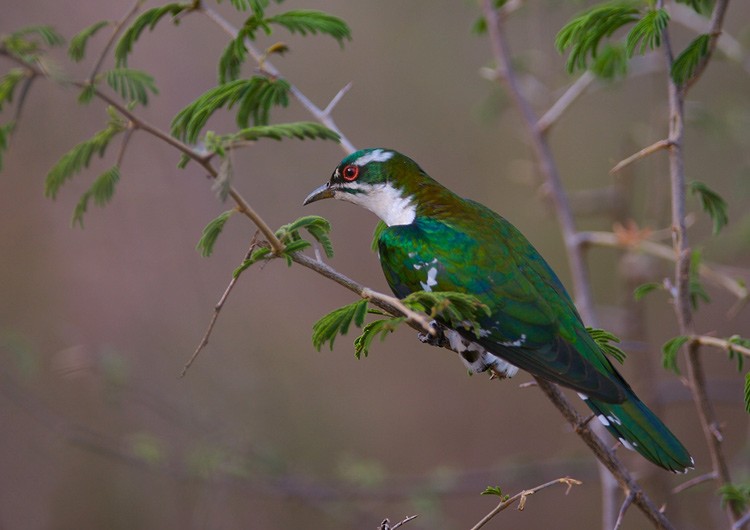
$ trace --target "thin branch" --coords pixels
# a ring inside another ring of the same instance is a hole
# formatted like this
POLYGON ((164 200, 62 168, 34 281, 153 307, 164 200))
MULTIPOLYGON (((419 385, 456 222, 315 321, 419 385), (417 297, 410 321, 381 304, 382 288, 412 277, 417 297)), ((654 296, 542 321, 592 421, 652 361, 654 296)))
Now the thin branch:
POLYGON ((750 348, 734 343, 728 340, 704 335, 699 335, 690 337, 691 340, 703 345, 712 346, 728 351, 734 351, 750 358, 750 348))
POLYGON ((521 491, 512 497, 502 501, 491 511, 476 524, 470 530, 478 530, 482 527, 499 513, 513 505, 518 501, 518 510, 522 511, 525 507, 528 497, 539 491, 548 488, 557 484, 565 484, 567 487, 565 495, 567 495, 573 486, 583 484, 579 480, 568 477, 562 477, 530 489, 521 491))
MULTIPOLYGON (((234 274, 217 304, 215 305, 212 317, 206 330, 200 342, 192 355, 185 364, 178 378, 183 378, 200 353, 207 345, 211 334, 221 311, 228 297, 238 280, 240 275, 234 276, 234 274)), ((243 260, 249 259, 255 249, 258 245, 257 239, 259 232, 256 232, 252 239, 248 250, 243 260)))
POLYGON ((430 325, 430 321, 424 314, 414 311, 409 308, 399 299, 395 297, 374 291, 368 288, 364 288, 360 294, 362 298, 370 300, 379 300, 391 305, 396 308, 410 321, 419 325, 423 331, 433 336, 437 335, 436 329, 430 325))
MULTIPOLYGON (((347 154, 354 152, 356 149, 353 145, 338 127, 328 111, 333 109, 336 104, 332 101, 324 111, 317 106, 299 89, 294 85, 290 83, 290 92, 315 119, 338 134, 340 139, 340 144, 347 154)), ((236 39, 238 35, 238 30, 218 13, 213 9, 200 3, 197 10, 211 20, 233 39, 236 39)), ((245 39, 245 45, 249 53, 253 58, 255 62, 262 65, 264 70, 273 76, 280 76, 280 71, 257 50, 249 39, 245 39)), ((334 101, 339 95, 334 97, 334 101)))
POLYGON ((614 174, 629 166, 631 164, 660 150, 667 149, 671 146, 670 141, 665 139, 656 142, 642 149, 636 153, 626 158, 615 165, 609 172, 610 174, 614 174))
POLYGON ((716 0, 709 25, 709 29, 707 33, 709 34, 708 50, 695 69, 691 77, 687 80, 683 86, 682 95, 684 97, 687 91, 699 80, 710 61, 717 46, 718 41, 723 31, 723 21, 729 4, 729 0, 716 0))
POLYGON ((589 69, 575 81, 538 121, 536 125, 537 130, 542 134, 547 134, 552 125, 554 125, 567 110, 586 90, 597 78, 589 69))
POLYGON ((323 111, 324 115, 330 115, 335 107, 341 100, 346 93, 350 90, 352 86, 352 82, 349 82, 343 87, 339 91, 332 99, 323 111))
POLYGON ((672 494, 677 494, 688 489, 708 481, 718 479, 718 474, 714 471, 701 475, 685 482, 673 488, 671 491, 672 494))
MULTIPOLYGON (((641 239, 636 242, 627 242, 618 237, 616 233, 599 231, 589 231, 577 233, 577 239, 581 245, 593 245, 636 250, 668 261, 675 262, 677 258, 672 247, 647 239, 641 239)), ((748 288, 734 278, 716 269, 715 265, 702 262, 698 270, 699 275, 707 279, 731 293, 740 300, 747 300, 750 296, 748 288)))
POLYGON ((408 516, 399 522, 392 526, 391 527, 389 519, 383 520, 379 527, 379 530, 395 530, 400 527, 412 520, 416 519, 419 515, 415 515, 411 516, 408 516))
POLYGON ((124 26, 143 4, 146 0, 136 0, 133 5, 125 15, 116 23, 110 36, 93 67, 88 77, 88 83, 92 85, 103 63, 111 48, 114 44, 120 32, 124 26))
POLYGON ((625 513, 635 499, 635 494, 631 491, 627 496, 620 509, 614 526, 613 530, 620 530, 624 521, 625 513))
POLYGON ((135 129, 130 123, 129 125, 124 133, 116 159, 116 166, 121 167, 123 162, 126 151, 135 129))

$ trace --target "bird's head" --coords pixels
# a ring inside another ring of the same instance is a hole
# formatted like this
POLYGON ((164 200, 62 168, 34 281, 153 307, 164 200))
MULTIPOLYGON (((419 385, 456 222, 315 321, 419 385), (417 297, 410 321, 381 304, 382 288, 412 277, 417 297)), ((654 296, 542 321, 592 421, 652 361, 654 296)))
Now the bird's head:
POLYGON ((375 213, 389 226, 409 224, 413 222, 416 215, 417 205, 415 194, 420 182, 429 178, 413 160, 393 150, 381 148, 372 148, 358 151, 344 158, 334 171, 329 181, 309 194, 304 201, 305 205, 326 198, 333 198, 357 204, 375 213))

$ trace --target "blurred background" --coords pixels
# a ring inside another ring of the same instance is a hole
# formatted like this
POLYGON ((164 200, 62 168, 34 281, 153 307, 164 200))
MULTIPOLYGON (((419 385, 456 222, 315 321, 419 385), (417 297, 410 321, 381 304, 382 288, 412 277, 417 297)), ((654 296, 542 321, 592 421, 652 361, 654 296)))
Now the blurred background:
MULTIPOLYGON (((104 209, 90 207, 83 230, 69 226, 73 208, 95 177, 113 163, 119 145, 64 187, 56 202, 44 198, 44 176, 62 154, 103 127, 107 117, 100 101, 79 107, 76 92, 41 81, 34 83, 0 177, 0 529, 160 528, 220 529, 375 528, 384 520, 419 514, 406 528, 469 529, 498 501, 478 494, 493 484, 510 494, 568 474, 584 482, 566 497, 562 487, 534 495, 524 510, 501 513, 488 528, 598 528, 601 510, 596 464, 585 447, 536 388, 519 388, 529 375, 502 382, 470 376, 451 352, 421 345, 406 327, 373 348, 368 359, 355 360, 350 336, 317 353, 310 342, 312 324, 328 311, 355 300, 348 291, 306 269, 276 261, 245 272, 223 310, 207 348, 183 380, 177 377, 201 338, 216 304, 256 230, 238 216, 229 221, 210 258, 202 258, 194 248, 206 223, 227 208, 212 194, 210 181, 193 165, 179 171, 176 151, 139 131, 131 140, 114 200, 104 209)), ((479 74, 491 61, 487 38, 471 33, 479 8, 472 1, 400 1, 291 0, 270 9, 321 9, 347 20, 354 38, 342 49, 329 37, 300 38, 280 31, 260 45, 284 40, 292 51, 273 63, 321 108, 348 82, 354 83, 333 117, 356 147, 392 146, 416 159, 428 173, 462 195, 482 201, 518 225, 569 285, 567 261, 550 202, 546 199, 518 115, 497 86, 479 74)), ((617 161, 665 136, 667 109, 664 73, 656 56, 657 70, 611 84, 594 83, 556 125, 549 138, 584 229, 607 230, 632 218, 641 226, 659 230, 669 227, 667 158, 661 153, 639 162, 617 179, 607 173, 617 161)), ((655 408, 696 457, 697 469, 690 476, 673 476, 620 449, 620 455, 680 528, 722 527, 727 524, 711 481, 671 497, 668 490, 711 469, 693 403, 678 377, 661 369, 660 345, 678 332, 671 306, 661 291, 634 305, 632 287, 671 275, 671 264, 646 256, 595 247, 588 255, 601 324, 624 337, 629 356, 622 370, 642 398, 655 408)), ((719 237, 711 238, 711 223, 693 199, 692 240, 721 271, 750 281, 750 74, 745 64, 719 54, 690 96, 686 149, 688 178, 704 181, 730 201, 730 224, 719 237)), ((344 153, 333 142, 266 141, 235 155, 235 185, 273 228, 307 214, 321 214, 333 222, 334 268, 375 289, 388 290, 369 243, 376 218, 354 206, 330 201, 302 208, 303 197, 326 180, 344 153)), ((140 39, 129 63, 154 75, 161 93, 137 113, 164 130, 178 110, 216 83, 216 62, 229 39, 205 17, 193 14, 176 26, 165 21, 140 39)), ((540 114, 572 83, 553 44, 556 32, 585 3, 541 0, 527 3, 508 23, 509 37, 525 89, 540 114)), ((725 433, 725 449, 736 481, 750 479, 747 414, 742 409, 742 377, 723 351, 704 350, 710 390, 725 433)), ((0 34, 33 24, 52 24, 68 38, 96 20, 121 18, 132 2, 29 0, 4 4, 0 34)), ((705 284, 712 303, 702 305, 696 317, 700 332, 750 336, 750 308, 727 317, 736 300, 724 290, 705 284)), ((106 29, 89 42, 88 61, 72 66, 62 49, 52 55, 74 78, 85 78, 106 39, 106 29)), ((747 50, 750 4, 733 2, 725 28, 747 50)), ((273 121, 310 120, 296 100, 271 116, 273 121)), ((233 117, 220 113, 207 127, 223 133, 234 129, 233 117)), ((237 27, 244 19, 226 2, 215 6, 237 27)), ((675 47, 687 45, 694 33, 676 24, 675 47)), ((646 520, 631 508, 624 528, 643 528, 646 520)), ((12 106, 0 118, 11 119, 12 106)))

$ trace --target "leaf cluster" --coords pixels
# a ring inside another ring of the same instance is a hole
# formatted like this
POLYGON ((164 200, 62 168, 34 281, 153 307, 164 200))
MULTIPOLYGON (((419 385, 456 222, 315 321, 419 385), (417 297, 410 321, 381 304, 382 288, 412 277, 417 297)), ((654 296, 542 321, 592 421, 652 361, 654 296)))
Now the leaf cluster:
POLYGON ((153 77, 147 73, 140 70, 125 68, 117 68, 108 71, 104 74, 107 84, 121 96, 125 100, 129 102, 136 102, 147 106, 149 92, 155 95, 159 93, 153 77))
POLYGON ((750 506, 750 482, 736 484, 732 483, 723 484, 719 489, 719 493, 721 497, 721 503, 724 508, 728 505, 732 505, 740 512, 744 512, 747 507, 750 506))
POLYGON ((190 143, 195 143, 201 131, 211 116, 218 110, 225 107, 231 109, 236 103, 238 107, 236 118, 237 125, 242 128, 249 128, 249 121, 252 116, 255 125, 268 125, 270 109, 274 106, 288 106, 289 83, 282 79, 273 79, 256 75, 249 79, 239 79, 211 88, 179 112, 172 122, 171 131, 174 136, 190 143))
POLYGON ((670 74, 675 83, 679 85, 685 84, 695 73, 700 65, 709 53, 710 34, 702 34, 693 40, 675 59, 670 70, 670 74))
POLYGON ((115 47, 114 54, 117 67, 123 67, 127 66, 127 60, 133 49, 135 43, 146 29, 153 30, 158 23, 166 16, 171 16, 174 22, 177 23, 177 15, 190 10, 194 9, 194 3, 190 2, 188 3, 171 3, 161 6, 149 9, 140 14, 123 33, 115 47))
POLYGON ((478 321, 481 314, 490 316, 490 309, 475 296, 466 293, 442 291, 429 292, 425 291, 416 291, 401 300, 409 308, 426 313, 430 318, 439 319, 450 328, 463 328, 470 329, 478 338, 481 327, 478 321))
POLYGON ((324 344, 328 343, 330 348, 333 349, 333 344, 338 335, 346 335, 352 323, 358 327, 362 327, 367 311, 368 302, 365 298, 337 309, 329 313, 319 320, 313 326, 312 341, 314 347, 319 351, 324 344))
POLYGON ((681 347, 687 343, 691 338, 687 336, 677 336, 667 341, 662 347, 663 356, 662 357, 662 364, 665 369, 672 371, 676 374, 681 373, 677 364, 677 356, 681 347))
POLYGON ((221 213, 221 214, 209 222, 205 227, 196 248, 203 257, 208 257, 213 253, 214 246, 226 223, 229 219, 237 210, 236 209, 232 209, 221 213))
POLYGON ((488 486, 480 495, 491 495, 500 497, 503 502, 508 500, 511 496, 504 494, 499 486, 488 486))
POLYGON ((280 141, 285 138, 302 140, 309 139, 317 139, 339 141, 340 136, 336 133, 318 122, 298 122, 255 126, 242 129, 234 133, 223 135, 218 135, 208 131, 204 138, 205 147, 208 152, 225 156, 227 150, 235 148, 248 142, 253 142, 265 138, 280 141))
POLYGON ((109 203, 114 194, 116 185, 120 178, 120 169, 118 165, 114 165, 97 177, 91 186, 80 198, 76 206, 73 214, 72 223, 74 225, 78 224, 83 229, 83 217, 87 210, 89 202, 93 199, 95 205, 101 207, 109 203))
POLYGON ((692 309, 697 310, 700 300, 707 303, 710 302, 710 298, 708 294, 705 290, 701 281, 700 274, 700 269, 702 258, 702 250, 697 248, 692 250, 690 259, 688 291, 692 309))
POLYGON ((5 103, 12 103, 14 93, 16 88, 24 79, 28 79, 28 75, 26 70, 22 68, 11 68, 0 80, 0 112, 2 111, 5 103))
POLYGON ((604 353, 609 355, 615 359, 621 364, 623 364, 627 355, 623 350, 613 344, 614 343, 618 344, 622 341, 616 336, 610 332, 602 329, 587 327, 586 330, 592 338, 604 353))
POLYGON ((9 138, 12 132, 15 125, 15 122, 12 121, 6 124, 0 125, 0 172, 3 167, 3 156, 8 147, 9 143, 9 138))
POLYGON ((31 63, 37 61, 43 53, 46 47, 55 47, 60 46, 65 43, 65 39, 52 27, 48 25, 34 25, 26 27, 7 35, 0 36, 0 46, 10 54, 22 60, 27 63, 31 63))
POLYGON ((713 234, 717 235, 728 222, 728 206, 725 200, 717 193, 709 188, 705 183, 698 181, 692 181, 689 185, 689 189, 692 194, 698 196, 702 207, 712 220, 713 224, 713 234))
POLYGON ((80 62, 85 57, 85 53, 89 38, 91 38, 101 29, 112 24, 110 21, 104 20, 95 23, 85 28, 76 34, 71 40, 68 47, 68 56, 75 62, 80 62))

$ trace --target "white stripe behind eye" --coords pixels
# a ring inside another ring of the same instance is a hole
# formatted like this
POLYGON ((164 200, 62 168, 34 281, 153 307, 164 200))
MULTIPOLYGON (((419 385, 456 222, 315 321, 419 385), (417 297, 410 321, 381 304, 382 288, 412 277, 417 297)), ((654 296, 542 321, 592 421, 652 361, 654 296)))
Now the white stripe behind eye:
POLYGON ((376 149, 361 156, 353 162, 353 164, 361 167, 371 162, 384 162, 390 159, 394 155, 394 151, 388 151, 381 149, 376 149))

